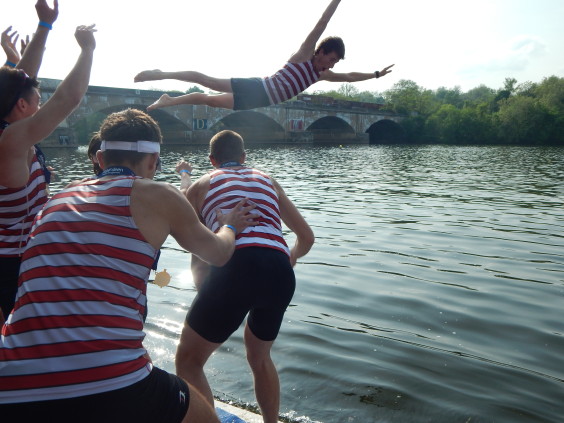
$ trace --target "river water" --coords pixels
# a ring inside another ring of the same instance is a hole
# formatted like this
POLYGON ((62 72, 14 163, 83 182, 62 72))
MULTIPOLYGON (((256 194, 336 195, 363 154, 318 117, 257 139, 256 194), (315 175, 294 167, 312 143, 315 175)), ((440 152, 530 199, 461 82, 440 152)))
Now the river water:
MULTIPOLYGON (((532 147, 372 146, 330 147, 248 147, 247 163, 273 174, 310 223, 316 235, 316 246, 296 265, 297 289, 272 352, 281 379, 283 417, 293 422, 353 423, 392 422, 505 422, 564 422, 564 148, 532 147)), ((163 288, 150 284, 146 346, 157 365, 172 372, 175 350, 186 312, 196 293, 189 269, 189 256, 170 237, 164 245, 159 265, 173 275, 170 285, 163 288)), ((215 396, 242 405, 256 404, 240 329, 211 358, 206 368, 215 396)), ((47 149, 46 155, 60 175, 52 190, 91 173, 84 147, 75 151, 47 149)), ((163 171, 156 179, 179 185, 172 167, 181 156, 194 162, 196 177, 209 169, 205 148, 163 148, 163 171)))

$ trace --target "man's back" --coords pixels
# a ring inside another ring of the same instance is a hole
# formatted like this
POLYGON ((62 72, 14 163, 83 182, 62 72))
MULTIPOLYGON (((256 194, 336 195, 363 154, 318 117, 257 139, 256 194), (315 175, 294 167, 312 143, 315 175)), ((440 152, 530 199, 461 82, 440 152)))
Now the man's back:
POLYGON ((236 248, 241 248, 253 246, 258 247, 272 248, 284 252, 289 256, 289 249, 283 237, 278 194, 269 176, 263 172, 252 168, 239 166, 235 168, 220 168, 213 171, 209 174, 209 185, 207 191, 202 190, 201 195, 205 194, 199 211, 207 227, 214 231, 219 226, 216 220, 216 209, 230 209, 244 197, 253 202, 256 206, 255 212, 259 214, 257 226, 249 227, 236 237, 236 248))
POLYGON ((10 402, 26 401, 26 390, 33 389, 38 401, 72 397, 78 389, 84 394, 94 394, 124 387, 143 379, 149 374, 151 367, 142 344, 144 334, 142 330, 146 304, 146 285, 148 276, 158 251, 146 242, 131 216, 130 197, 135 177, 117 177, 110 180, 93 180, 68 188, 55 195, 38 215, 27 249, 23 256, 16 304, 4 331, 2 347, 5 360, 2 364, 11 366, 9 371, 13 378, 10 391, 2 393, 1 397, 10 402), (26 364, 20 367, 18 361, 26 364))

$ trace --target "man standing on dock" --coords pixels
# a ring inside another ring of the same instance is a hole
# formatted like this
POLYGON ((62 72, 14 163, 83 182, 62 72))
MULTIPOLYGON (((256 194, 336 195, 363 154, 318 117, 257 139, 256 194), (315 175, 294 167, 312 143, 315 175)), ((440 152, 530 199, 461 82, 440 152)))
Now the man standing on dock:
POLYGON ((22 259, 17 296, 14 308, 3 327, 0 342, 0 415, 4 421, 45 421, 95 423, 155 423, 212 423, 218 421, 213 409, 198 391, 181 379, 154 366, 143 346, 143 316, 146 309, 148 278, 160 248, 170 234, 181 246, 216 266, 221 266, 229 260, 235 248, 235 232, 243 232, 258 215, 248 213, 255 205, 245 206, 245 199, 235 203, 228 214, 218 212, 219 228, 214 234, 200 222, 194 210, 180 191, 168 184, 152 181, 160 161, 161 132, 156 122, 143 111, 129 109, 109 115, 100 128, 101 146, 97 154, 103 172, 98 176, 69 186, 53 196, 38 214, 22 259))
POLYGON ((215 169, 197 180, 184 192, 207 227, 214 231, 219 228, 216 210, 230 210, 243 196, 257 205, 254 211, 259 214, 258 225, 237 232, 235 254, 223 267, 209 267, 196 256, 192 255, 192 268, 198 292, 189 310, 177 352, 176 361, 177 374, 193 384, 206 398, 211 405, 214 401, 212 392, 204 372, 204 366, 211 354, 237 330, 248 314, 244 335, 248 361, 253 372, 256 397, 265 423, 277 423, 280 404, 280 389, 277 371, 269 353, 281 327, 284 314, 292 298, 295 288, 295 278, 293 267, 298 259, 308 253, 314 242, 314 235, 310 227, 281 187, 273 178, 261 171, 244 165, 246 156, 242 136, 232 131, 221 131, 210 140, 210 160, 215 169), (282 221, 297 236, 294 246, 290 249, 283 238, 282 221))

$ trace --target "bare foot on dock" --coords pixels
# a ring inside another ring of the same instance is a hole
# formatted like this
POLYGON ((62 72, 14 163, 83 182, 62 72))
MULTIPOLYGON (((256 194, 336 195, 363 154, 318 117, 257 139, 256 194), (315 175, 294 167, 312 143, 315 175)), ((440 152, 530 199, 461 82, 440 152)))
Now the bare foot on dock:
POLYGON ((134 82, 140 82, 158 80, 164 79, 162 77, 163 72, 162 71, 158 69, 153 69, 155 70, 149 70, 143 71, 138 74, 134 77, 134 82))
POLYGON ((169 106, 174 105, 172 97, 171 97, 167 94, 163 94, 157 101, 147 107, 147 110, 150 111, 155 109, 169 106))

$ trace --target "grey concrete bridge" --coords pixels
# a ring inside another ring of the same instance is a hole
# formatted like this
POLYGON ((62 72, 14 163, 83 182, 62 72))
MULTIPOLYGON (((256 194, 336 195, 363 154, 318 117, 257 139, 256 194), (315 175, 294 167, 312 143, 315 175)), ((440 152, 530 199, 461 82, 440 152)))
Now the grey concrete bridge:
MULTIPOLYGON (((279 105, 261 108, 250 111, 235 111, 204 106, 177 106, 154 110, 149 114, 159 122, 163 132, 165 144, 182 145, 207 144, 212 135, 223 129, 231 129, 240 133, 247 143, 325 143, 347 144, 354 143, 364 144, 402 140, 403 134, 398 123, 403 117, 380 110, 382 105, 345 101, 337 101, 329 97, 301 95, 295 99, 279 105)), ((85 144, 104 118, 109 114, 129 107, 143 109, 160 97, 161 91, 90 86, 81 104, 42 145, 51 146, 85 144)), ((42 102, 47 101, 60 81, 51 79, 41 79, 42 102)))

